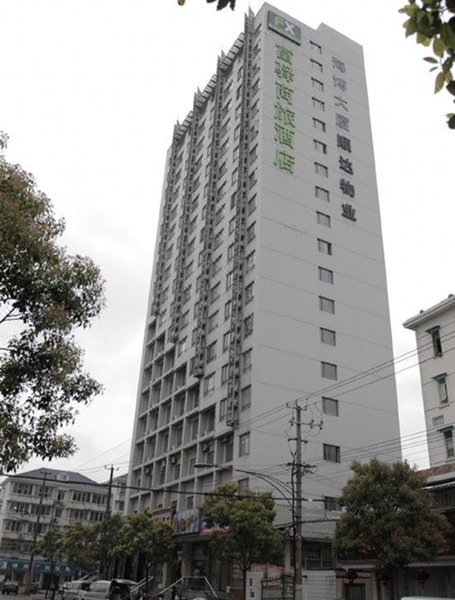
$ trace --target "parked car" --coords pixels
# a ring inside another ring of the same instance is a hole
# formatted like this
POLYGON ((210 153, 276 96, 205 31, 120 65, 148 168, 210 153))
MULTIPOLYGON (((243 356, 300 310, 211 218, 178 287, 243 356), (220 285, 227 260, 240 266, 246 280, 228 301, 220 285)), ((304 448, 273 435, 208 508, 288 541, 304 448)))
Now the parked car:
POLYGON ((86 580, 75 580, 64 583, 61 589, 62 600, 78 600, 82 597, 82 592, 88 590, 90 583, 86 580))
POLYGON ((17 595, 18 591, 19 585, 17 581, 4 581, 3 583, 2 590, 2 594, 12 594, 17 595))
POLYGON ((134 581, 122 579, 115 579, 111 580, 100 580, 90 583, 88 590, 83 595, 83 600, 129 600, 131 587, 132 588, 137 585, 134 581))

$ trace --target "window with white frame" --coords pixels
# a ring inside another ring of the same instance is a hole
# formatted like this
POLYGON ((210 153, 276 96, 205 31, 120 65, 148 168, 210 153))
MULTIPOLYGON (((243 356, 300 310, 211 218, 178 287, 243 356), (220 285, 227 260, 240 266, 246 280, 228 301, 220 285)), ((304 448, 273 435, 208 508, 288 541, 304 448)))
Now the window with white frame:
POLYGON ((447 459, 454 458, 455 454, 453 436, 453 428, 451 427, 446 429, 443 432, 445 448, 446 450, 447 459))
POLYGON ((317 223, 323 226, 327 227, 331 227, 331 217, 328 215, 324 213, 317 211, 316 215, 317 217, 317 223))
POLYGON ((327 241, 322 239, 317 239, 318 245, 318 251, 322 253, 331 256, 332 254, 332 245, 331 243, 327 241))

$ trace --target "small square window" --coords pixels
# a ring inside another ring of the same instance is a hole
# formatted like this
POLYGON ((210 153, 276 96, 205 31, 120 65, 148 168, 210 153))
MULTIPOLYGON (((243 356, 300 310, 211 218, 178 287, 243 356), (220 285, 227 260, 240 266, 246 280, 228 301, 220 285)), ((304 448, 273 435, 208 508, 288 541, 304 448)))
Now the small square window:
POLYGON ((325 461, 332 462, 340 463, 340 447, 338 446, 327 444, 323 444, 323 457, 325 461))
POLYGON ((233 271, 230 271, 226 276, 226 290, 228 290, 232 287, 233 279, 233 271))
POLYGON ((318 140, 314 139, 313 142, 314 149, 318 152, 319 152, 323 154, 327 154, 327 144, 324 143, 318 140))
POLYGON ((230 219, 228 229, 229 234, 231 234, 235 229, 235 217, 234 217, 230 219))
POLYGON ((328 167, 319 163, 315 162, 314 165, 315 172, 320 175, 324 177, 328 177, 328 167))
POLYGON ((325 189, 318 186, 316 186, 315 189, 315 197, 323 201, 328 202, 330 201, 330 198, 329 191, 325 189))
POLYGON ((336 332, 332 330, 324 328, 320 328, 320 342, 328 345, 335 346, 336 344, 336 332))
POLYGON ((247 228, 246 235, 247 243, 251 242, 254 239, 255 235, 255 223, 254 223, 247 228))
POLYGON ((311 78, 313 88, 319 91, 324 91, 324 83, 319 80, 315 78, 311 78))
POLYGON ((337 399, 330 398, 326 397, 322 397, 322 406, 323 414, 329 415, 332 416, 339 416, 339 403, 337 399))
POLYGON ((324 508, 326 512, 332 512, 341 510, 339 508, 338 501, 336 497, 332 497, 324 496, 324 508))
POLYGON ((312 98, 312 104, 313 108, 323 112, 325 111, 325 102, 320 100, 320 99, 313 97, 312 98))
POLYGON ((331 225, 331 220, 330 216, 321 212, 317 211, 317 223, 321 225, 326 227, 330 227, 331 225))
POLYGON ((332 254, 332 245, 331 243, 321 239, 318 239, 318 251, 322 253, 331 256, 332 254))
POLYGON ((313 127, 318 130, 324 132, 326 131, 326 123, 319 119, 315 118, 313 118, 313 127))
POLYGON ((311 67, 311 68, 317 72, 322 73, 323 71, 323 65, 319 62, 313 59, 310 59, 311 67))
POLYGON ((312 52, 316 54, 322 54, 322 46, 312 41, 310 41, 310 47, 312 52))
POLYGON ((326 283, 333 284, 334 280, 334 276, 333 271, 323 267, 318 267, 318 272, 319 280, 324 282, 326 283))
POLYGON ((321 364, 321 375, 322 377, 327 379, 336 380, 338 379, 337 374, 337 365, 330 363, 322 361, 321 364))
POLYGON ((245 296, 244 298, 245 304, 248 303, 253 300, 254 296, 254 291, 253 286, 254 288, 254 282, 251 283, 245 287, 245 296))
POLYGON ((335 314, 335 301, 331 299, 325 297, 319 296, 319 306, 321 311, 326 312, 333 314, 335 314))

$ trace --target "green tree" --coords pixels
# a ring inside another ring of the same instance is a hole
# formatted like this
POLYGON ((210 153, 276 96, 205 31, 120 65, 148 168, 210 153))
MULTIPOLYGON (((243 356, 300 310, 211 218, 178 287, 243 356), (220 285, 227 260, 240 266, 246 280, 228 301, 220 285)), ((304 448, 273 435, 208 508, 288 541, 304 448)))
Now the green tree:
POLYGON ((99 572, 107 579, 112 573, 113 561, 119 553, 119 546, 121 542, 123 531, 126 525, 126 517, 119 514, 109 514, 100 522, 93 526, 94 531, 93 550, 94 555, 99 563, 99 572))
POLYGON ((273 524, 275 513, 275 504, 271 493, 246 490, 240 495, 238 485, 233 482, 218 486, 213 493, 208 495, 200 508, 202 514, 206 520, 208 525, 214 527, 214 533, 211 540, 212 547, 221 555, 238 566, 242 572, 244 597, 246 592, 246 583, 247 573, 254 563, 280 561, 283 551, 283 537, 273 524))
POLYGON ((97 559, 95 551, 95 533, 94 526, 86 525, 79 521, 77 521, 65 531, 63 542, 63 551, 66 556, 69 563, 75 567, 79 574, 83 571, 88 572, 95 572, 97 565, 97 559))
POLYGON ((51 570, 46 591, 46 598, 50 586, 53 582, 53 578, 57 561, 61 559, 63 552, 64 535, 62 530, 55 528, 53 528, 48 530, 37 544, 36 549, 37 554, 41 555, 51 563, 51 570))
POLYGON ((172 524, 165 522, 153 520, 151 515, 147 510, 142 513, 128 515, 126 519, 126 524, 120 536, 117 552, 128 556, 133 556, 137 554, 141 554, 144 560, 146 583, 146 588, 145 592, 148 597, 149 590, 149 577, 154 571, 157 565, 175 560, 176 556, 176 549, 174 537, 174 529, 172 524))
POLYGON ((429 559, 446 547, 444 535, 448 528, 445 517, 431 509, 429 493, 424 489, 425 478, 404 462, 389 464, 373 459, 367 465, 356 461, 351 465, 354 475, 343 489, 339 502, 345 510, 337 524, 334 539, 334 546, 341 558, 370 560, 378 568, 389 572, 395 568, 406 566, 412 561, 429 559))
MULTIPOLYGON (((432 48, 433 56, 429 56, 423 59, 434 65, 430 71, 438 71, 435 80, 435 94, 444 88, 455 97, 455 84, 452 71, 455 57, 455 0, 411 0, 399 11, 408 17, 403 25, 406 31, 406 36, 416 35, 416 42, 432 48)), ((448 126, 455 130, 455 113, 448 113, 448 126)))
POLYGON ((6 135, 0 134, 0 321, 2 335, 0 339, 0 468, 4 471, 13 471, 34 455, 46 459, 68 456, 75 451, 74 441, 69 435, 61 432, 62 427, 74 422, 77 405, 88 403, 92 397, 101 391, 101 386, 83 370, 82 352, 74 340, 73 330, 78 327, 87 327, 104 305, 104 284, 99 271, 91 259, 79 255, 70 256, 58 240, 64 230, 64 221, 55 219, 51 202, 36 186, 34 178, 19 166, 7 162, 2 151, 6 148, 6 135))

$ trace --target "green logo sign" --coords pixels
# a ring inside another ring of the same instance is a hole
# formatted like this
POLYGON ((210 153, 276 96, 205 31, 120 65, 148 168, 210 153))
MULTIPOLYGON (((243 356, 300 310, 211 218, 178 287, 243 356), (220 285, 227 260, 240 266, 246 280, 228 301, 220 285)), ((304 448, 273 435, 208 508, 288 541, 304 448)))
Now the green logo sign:
POLYGON ((302 36, 300 27, 294 23, 275 13, 272 11, 268 11, 268 26, 269 28, 297 44, 300 45, 301 43, 302 36))

